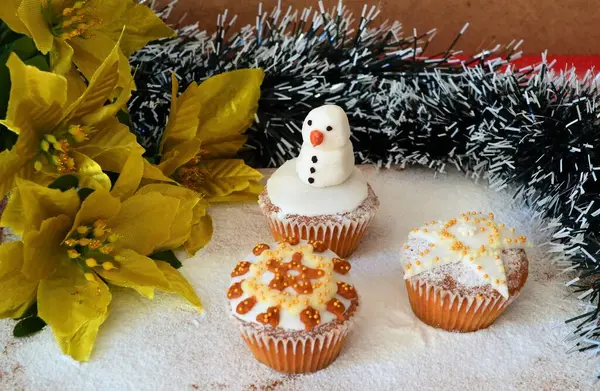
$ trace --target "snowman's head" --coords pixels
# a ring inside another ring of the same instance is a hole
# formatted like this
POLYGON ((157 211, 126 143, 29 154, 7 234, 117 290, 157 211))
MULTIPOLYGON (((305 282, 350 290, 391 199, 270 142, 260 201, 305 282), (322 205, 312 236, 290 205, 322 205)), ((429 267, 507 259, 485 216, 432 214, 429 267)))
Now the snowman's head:
POLYGON ((348 119, 345 112, 341 107, 334 105, 324 105, 314 109, 308 114, 303 123, 302 131, 303 141, 309 143, 316 149, 331 150, 342 148, 348 143, 351 135, 348 119))

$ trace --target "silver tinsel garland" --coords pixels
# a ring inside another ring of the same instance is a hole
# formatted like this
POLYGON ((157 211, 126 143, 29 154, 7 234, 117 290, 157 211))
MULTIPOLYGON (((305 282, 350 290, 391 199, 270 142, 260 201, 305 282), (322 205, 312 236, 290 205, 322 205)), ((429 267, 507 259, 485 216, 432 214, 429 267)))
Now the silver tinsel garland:
MULTIPOLYGON (((423 53, 436 32, 403 34, 400 23, 384 23, 374 28, 369 27, 379 11, 365 6, 358 21, 340 4, 328 12, 320 2, 317 10, 274 9, 270 14, 259 9, 256 24, 230 34, 234 19, 227 21, 227 11, 218 19, 217 32, 211 36, 196 25, 179 28, 180 37, 151 44, 133 56, 138 90, 130 105, 130 115, 140 140, 152 155, 168 116, 171 72, 177 74, 182 90, 192 81, 200 81, 214 74, 238 68, 259 67, 266 71, 256 122, 249 130, 248 150, 245 157, 256 166, 276 166, 297 155, 301 140, 300 129, 302 121, 309 110, 324 103, 334 103, 347 109, 352 127, 357 161, 382 166, 420 164, 443 172, 448 164, 476 177, 486 177, 494 189, 516 188, 516 196, 528 203, 538 216, 547 219, 547 229, 554 234, 548 248, 560 267, 578 274, 569 282, 586 308, 582 314, 566 321, 574 325, 573 349, 600 354, 600 243, 600 185, 596 173, 600 168, 600 156, 595 150, 600 147, 600 93, 598 81, 592 71, 579 79, 574 71, 554 72, 543 56, 538 66, 515 70, 509 62, 518 55, 519 42, 487 50, 467 59, 458 59, 451 46, 446 52, 427 56, 423 53)), ((161 11, 166 17, 172 5, 161 11)))

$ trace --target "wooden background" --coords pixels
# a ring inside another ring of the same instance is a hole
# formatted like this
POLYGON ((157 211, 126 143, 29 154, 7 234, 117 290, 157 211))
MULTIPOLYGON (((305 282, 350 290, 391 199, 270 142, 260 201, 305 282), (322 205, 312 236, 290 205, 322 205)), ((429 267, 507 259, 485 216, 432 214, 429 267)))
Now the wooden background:
MULTIPOLYGON (((431 48, 434 51, 445 49, 466 21, 470 22, 470 27, 458 46, 468 54, 483 48, 491 48, 497 43, 509 43, 513 38, 526 40, 521 48, 528 54, 539 54, 547 48, 550 54, 600 54, 600 2, 596 0, 381 0, 377 1, 361 0, 346 0, 345 4, 359 15, 365 1, 370 5, 378 5, 383 9, 378 19, 380 22, 387 18, 403 22, 405 32, 417 28, 421 33, 438 27, 438 34, 431 48)), ((215 27, 217 15, 225 9, 229 9, 229 15, 238 14, 237 28, 248 23, 254 23, 259 0, 180 0, 173 15, 173 22, 187 12, 186 22, 199 21, 202 28, 212 32, 215 27)), ((282 8, 286 9, 289 5, 300 8, 310 6, 318 8, 318 0, 282 0, 282 8)), ((270 10, 277 4, 277 0, 262 0, 264 10, 270 10)), ((337 0, 324 0, 325 6, 329 8, 337 4, 337 0)))

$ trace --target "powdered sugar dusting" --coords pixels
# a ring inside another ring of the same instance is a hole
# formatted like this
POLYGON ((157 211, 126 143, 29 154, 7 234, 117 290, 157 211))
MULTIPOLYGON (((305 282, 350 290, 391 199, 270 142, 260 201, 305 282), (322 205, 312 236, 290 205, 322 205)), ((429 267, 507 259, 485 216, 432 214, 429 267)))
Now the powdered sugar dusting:
POLYGON ((519 207, 509 195, 494 193, 457 173, 435 177, 431 171, 419 169, 377 171, 371 167, 362 169, 381 201, 381 208, 359 248, 351 257, 353 280, 361 297, 361 311, 338 359, 327 369, 311 375, 287 376, 275 372, 256 361, 240 337, 238 328, 231 320, 231 311, 225 294, 233 267, 258 242, 271 239, 261 212, 255 203, 222 205, 210 208, 215 224, 215 235, 210 244, 192 259, 185 261, 181 270, 196 288, 205 305, 206 316, 199 315, 177 296, 160 294, 152 302, 127 289, 114 289, 110 317, 101 330, 96 348, 89 363, 79 364, 61 354, 49 329, 26 339, 14 340, 11 335, 14 321, 0 320, 0 389, 47 390, 113 389, 124 390, 397 390, 592 390, 597 388, 590 381, 593 361, 584 353, 567 354, 564 339, 572 329, 563 320, 577 313, 576 300, 562 284, 569 276, 555 277, 556 273, 539 246, 528 249, 530 276, 519 297, 489 329, 467 334, 449 333, 426 326, 413 315, 406 293, 399 256, 410 229, 433 216, 448 219, 465 210, 495 210, 498 219, 513 226, 535 243, 545 243, 547 235, 525 209, 519 207))

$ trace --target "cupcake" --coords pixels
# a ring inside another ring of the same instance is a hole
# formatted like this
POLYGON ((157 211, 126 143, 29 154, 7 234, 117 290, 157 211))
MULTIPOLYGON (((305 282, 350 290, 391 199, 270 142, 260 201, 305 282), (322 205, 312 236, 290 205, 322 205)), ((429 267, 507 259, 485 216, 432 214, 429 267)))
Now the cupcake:
POLYGON ((524 248, 529 245, 525 237, 517 235, 514 228, 508 229, 504 224, 496 222, 492 213, 487 215, 475 212, 467 212, 456 218, 446 221, 432 221, 419 228, 412 231, 404 248, 402 260, 405 282, 411 307, 416 316, 428 325, 450 331, 465 332, 474 331, 489 327, 519 295, 526 281, 528 274, 528 260, 524 248))
POLYGON ((289 373, 309 373, 325 368, 335 360, 343 346, 352 324, 352 319, 358 306, 358 296, 349 278, 350 264, 325 247, 322 242, 302 242, 288 240, 275 247, 258 243, 247 258, 239 262, 231 274, 232 280, 227 293, 234 319, 240 329, 242 337, 258 361, 280 372, 289 373))
POLYGON ((303 142, 298 158, 287 161, 270 177, 264 191, 259 197, 259 205, 266 218, 273 237, 278 241, 290 237, 295 237, 310 241, 322 241, 326 247, 342 257, 346 257, 356 250, 379 206, 379 200, 361 172, 354 165, 354 157, 349 124, 346 114, 340 107, 333 105, 325 105, 312 110, 305 119, 302 130, 303 142))

